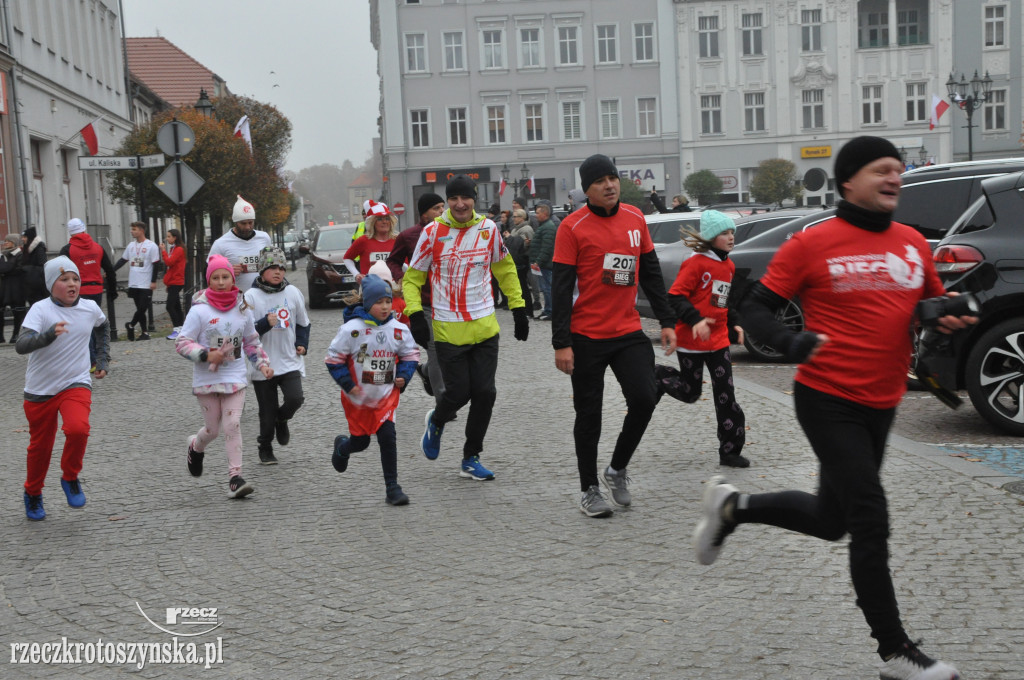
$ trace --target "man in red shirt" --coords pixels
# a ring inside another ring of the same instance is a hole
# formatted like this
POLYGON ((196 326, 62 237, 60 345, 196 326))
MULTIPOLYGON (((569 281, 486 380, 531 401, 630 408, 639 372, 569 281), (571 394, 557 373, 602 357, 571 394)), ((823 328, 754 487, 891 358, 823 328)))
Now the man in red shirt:
POLYGON ((620 203, 619 173, 611 159, 598 153, 583 161, 578 171, 588 204, 564 218, 556 234, 552 273, 552 337, 556 368, 571 376, 575 412, 574 435, 582 495, 580 510, 589 517, 607 517, 614 513, 600 489, 597 468, 597 451, 601 428, 604 375, 609 365, 620 384, 628 409, 609 464, 601 477, 610 490, 613 502, 623 508, 631 504, 626 468, 643 435, 657 403, 652 343, 643 332, 635 305, 638 282, 643 288, 661 325, 661 343, 667 355, 675 351, 675 315, 668 303, 658 260, 643 214, 633 206, 620 203))
MULTIPOLYGON (((890 221, 900 195, 902 164, 898 151, 888 140, 864 135, 847 142, 835 159, 835 178, 841 197, 835 218, 794 236, 775 255, 764 278, 753 285, 739 307, 744 328, 799 364, 793 393, 796 415, 819 461, 819 487, 816 495, 798 491, 742 495, 719 475, 710 480, 703 495, 703 516, 694 533, 694 546, 701 564, 714 563, 726 537, 740 523, 768 524, 834 542, 850 533, 850 569, 856 596, 884 663, 879 672, 882 680, 952 680, 960 677, 955 668, 925 656, 910 639, 902 625, 888 563, 889 518, 880 472, 887 436, 904 389, 911 351, 910 328, 918 300, 944 294, 926 241, 915 229, 890 221), (795 334, 774 319, 774 312, 792 297, 800 297, 808 330, 795 334)), ((940 319, 940 330, 949 333, 977 319, 947 316, 940 319)))
MULTIPOLYGON (((102 307, 102 301, 105 277, 108 296, 108 301, 111 305, 117 296, 116 272, 112 263, 103 247, 94 241, 87 231, 84 222, 78 218, 72 218, 66 223, 70 242, 60 250, 59 254, 67 256, 78 266, 81 279, 80 297, 92 300, 102 307)), ((91 366, 95 366, 96 348, 94 339, 90 337, 89 346, 91 366)))

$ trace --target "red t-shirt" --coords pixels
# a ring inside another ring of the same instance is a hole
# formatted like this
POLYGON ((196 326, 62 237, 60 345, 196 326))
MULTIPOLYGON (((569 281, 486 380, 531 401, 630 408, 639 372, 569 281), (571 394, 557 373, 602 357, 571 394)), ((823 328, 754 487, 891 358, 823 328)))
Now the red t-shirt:
POLYGON ((704 318, 714 319, 715 323, 710 326, 710 336, 707 342, 693 336, 692 327, 681 321, 677 321, 676 330, 678 348, 696 352, 713 352, 729 346, 728 327, 728 298, 736 265, 730 259, 722 260, 713 252, 702 253, 694 253, 684 261, 669 291, 669 295, 680 295, 686 298, 704 318))
POLYGON ((355 240, 345 254, 343 259, 354 260, 358 259, 359 268, 362 275, 368 274, 371 266, 378 261, 386 261, 395 243, 394 237, 384 242, 364 235, 355 240))
POLYGON ((556 236, 553 262, 575 266, 577 277, 570 326, 570 331, 596 340, 618 337, 641 330, 640 316, 636 309, 639 256, 654 249, 643 214, 634 206, 620 203, 617 212, 609 217, 596 215, 586 206, 570 214, 559 225, 556 236))
POLYGON ((799 366, 796 380, 809 387, 876 409, 894 408, 906 390, 906 376, 912 348, 910 326, 918 300, 945 294, 936 272, 926 240, 914 229, 895 222, 882 233, 865 230, 836 217, 810 230, 796 234, 775 255, 761 283, 783 298, 799 297, 809 331, 825 334, 830 339, 811 360, 799 366))

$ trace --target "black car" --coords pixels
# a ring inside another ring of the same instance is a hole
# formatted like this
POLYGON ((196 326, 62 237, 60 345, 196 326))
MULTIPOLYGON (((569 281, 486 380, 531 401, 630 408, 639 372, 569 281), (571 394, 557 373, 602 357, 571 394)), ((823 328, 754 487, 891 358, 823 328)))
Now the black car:
POLYGON ((981 306, 978 323, 954 334, 943 343, 944 336, 923 334, 917 350, 943 386, 952 389, 966 389, 975 408, 989 422, 1014 435, 1024 434, 1024 282, 1024 173, 1018 172, 982 181, 983 193, 952 227, 935 250, 932 258, 947 290, 975 294, 981 306))

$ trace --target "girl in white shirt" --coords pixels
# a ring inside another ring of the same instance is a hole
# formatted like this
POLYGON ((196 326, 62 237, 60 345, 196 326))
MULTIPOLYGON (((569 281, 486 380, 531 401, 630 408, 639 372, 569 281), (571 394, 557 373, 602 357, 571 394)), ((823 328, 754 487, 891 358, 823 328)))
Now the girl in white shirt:
POLYGON ((221 255, 213 255, 208 259, 206 278, 209 287, 197 293, 176 341, 177 352, 194 362, 193 389, 202 409, 205 425, 189 439, 187 466, 193 477, 201 477, 205 450, 223 428, 229 469, 229 497, 242 498, 255 490, 241 477, 242 457, 241 420, 247 383, 246 368, 241 358, 242 352, 267 380, 273 376, 273 370, 255 329, 252 315, 235 284, 235 274, 229 261, 221 255))

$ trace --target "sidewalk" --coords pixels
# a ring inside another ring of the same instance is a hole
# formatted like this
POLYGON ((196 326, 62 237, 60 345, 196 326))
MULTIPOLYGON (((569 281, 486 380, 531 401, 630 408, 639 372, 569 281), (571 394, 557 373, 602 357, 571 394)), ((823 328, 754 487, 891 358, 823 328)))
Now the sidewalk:
MULTIPOLYGON (((483 461, 498 474, 492 483, 459 478, 463 417, 447 426, 439 460, 427 461, 418 450, 423 416, 432 403, 416 380, 403 396, 397 419, 400 481, 412 500, 406 508, 386 506, 375 441, 339 476, 329 464, 331 441, 345 427, 337 392, 321 361, 342 317, 334 310, 315 310, 303 407, 292 424, 292 444, 276 448, 280 466, 255 464, 256 404, 251 392, 243 419, 245 477, 258 491, 245 501, 228 501, 222 439, 209 447, 204 477, 193 480, 185 470, 185 441, 201 424, 188 365, 164 339, 112 345, 112 373, 95 387, 91 437, 82 477, 89 502, 83 510, 68 509, 60 490, 58 465, 52 464, 44 495, 48 517, 44 522, 26 522, 21 499, 27 431, 21 404, 25 357, 0 350, 0 418, 9 466, 0 488, 0 616, 2 677, 287 678, 646 678, 863 680, 877 677, 874 646, 850 588, 845 541, 830 544, 768 528, 740 527, 713 567, 699 567, 689 546, 703 484, 718 469, 713 405, 705 399, 692 406, 662 402, 630 469, 635 506, 604 521, 580 514, 569 379, 554 370, 548 324, 535 322, 527 344, 511 339, 511 314, 498 312, 503 327, 497 401, 483 461), (173 664, 105 663, 56 666, 10 663, 13 643, 57 643, 68 642, 199 644, 198 653, 212 652, 220 638, 223 662, 207 670, 173 664), (215 608, 205 624, 178 611, 168 624, 167 608, 215 608), (189 638, 184 635, 216 624, 218 629, 189 638)), ((1005 479, 985 468, 895 437, 884 470, 892 520, 891 565, 904 618, 927 652, 957 665, 967 680, 1024 679, 1024 549, 1021 499, 998 488, 1005 479)), ((744 492, 815 487, 816 465, 785 396, 739 380, 738 397, 747 415, 749 469, 727 472, 744 492)), ((625 406, 609 373, 601 461, 606 464, 625 406)), ((288 277, 304 288, 302 270, 288 277)))

